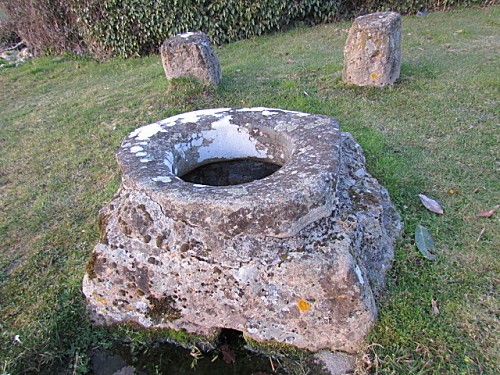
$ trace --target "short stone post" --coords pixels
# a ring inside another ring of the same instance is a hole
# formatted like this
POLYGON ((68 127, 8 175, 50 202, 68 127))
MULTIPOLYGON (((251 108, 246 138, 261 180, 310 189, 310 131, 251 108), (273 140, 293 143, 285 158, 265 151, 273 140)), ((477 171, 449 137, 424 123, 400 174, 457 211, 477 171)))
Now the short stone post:
POLYGON ((363 86, 385 86, 393 84, 400 76, 401 54, 401 15, 394 12, 383 12, 366 15, 356 18, 350 30, 344 51, 344 62, 343 79, 345 83, 363 86))
POLYGON ((172 37, 166 40, 160 48, 161 57, 164 70, 168 79, 183 77, 193 77, 203 83, 208 84, 218 85, 222 76, 219 60, 211 46, 208 36, 202 32, 186 32, 172 37))

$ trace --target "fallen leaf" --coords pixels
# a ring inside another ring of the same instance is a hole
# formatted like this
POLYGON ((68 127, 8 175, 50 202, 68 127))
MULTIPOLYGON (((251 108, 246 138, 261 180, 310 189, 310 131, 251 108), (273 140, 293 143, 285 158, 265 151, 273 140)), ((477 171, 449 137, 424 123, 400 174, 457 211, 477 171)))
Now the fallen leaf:
POLYGON ((476 216, 480 217, 489 218, 493 216, 496 211, 497 211, 500 206, 498 205, 496 205, 496 206, 489 210, 485 210, 477 212, 476 215, 476 216))
POLYGON ((224 362, 228 364, 233 363, 235 362, 235 358, 234 353, 230 347, 226 344, 225 344, 221 346, 220 349, 222 353, 224 362))
POLYGON ((430 198, 423 194, 418 195, 422 203, 426 208, 432 212, 439 214, 444 214, 444 211, 440 204, 436 201, 430 198))
POLYGON ((434 299, 432 299, 431 302, 432 309, 434 314, 439 316, 440 312, 438 305, 438 301, 434 299))
POLYGON ((430 260, 434 260, 438 257, 429 251, 435 249, 434 241, 427 228, 419 224, 418 224, 416 228, 415 235, 415 242, 418 249, 424 257, 430 260))

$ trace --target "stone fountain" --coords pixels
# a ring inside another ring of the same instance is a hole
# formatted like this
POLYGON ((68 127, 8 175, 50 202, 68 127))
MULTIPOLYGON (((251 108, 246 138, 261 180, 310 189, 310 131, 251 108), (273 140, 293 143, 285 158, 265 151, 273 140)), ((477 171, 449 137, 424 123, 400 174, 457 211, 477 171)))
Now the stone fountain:
POLYGON ((401 220, 391 203, 388 193, 366 170, 362 150, 349 133, 340 133, 338 121, 330 117, 270 108, 222 108, 185 113, 137 129, 125 138, 116 156, 123 172, 120 190, 100 214, 101 239, 91 256, 83 283, 83 289, 91 316, 97 324, 133 323, 148 329, 180 330, 213 338, 224 328, 241 331, 246 338, 259 342, 276 342, 316 352, 323 349, 355 353, 377 317, 375 298, 383 287, 386 273, 393 259, 395 241, 401 230, 401 220))

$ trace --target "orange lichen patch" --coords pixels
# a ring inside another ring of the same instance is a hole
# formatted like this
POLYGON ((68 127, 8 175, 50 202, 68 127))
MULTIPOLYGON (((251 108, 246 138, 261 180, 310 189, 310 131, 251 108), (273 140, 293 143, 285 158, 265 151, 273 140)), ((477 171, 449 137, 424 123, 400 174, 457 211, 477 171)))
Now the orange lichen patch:
POLYGON ((311 306, 312 305, 305 300, 302 299, 298 301, 297 305, 298 309, 302 312, 306 312, 306 311, 310 310, 311 306))
POLYGON ((107 302, 106 298, 102 297, 98 297, 94 300, 100 304, 106 304, 107 302))
POLYGON ((379 76, 377 73, 371 73, 370 76, 372 79, 376 79, 380 77, 379 76))

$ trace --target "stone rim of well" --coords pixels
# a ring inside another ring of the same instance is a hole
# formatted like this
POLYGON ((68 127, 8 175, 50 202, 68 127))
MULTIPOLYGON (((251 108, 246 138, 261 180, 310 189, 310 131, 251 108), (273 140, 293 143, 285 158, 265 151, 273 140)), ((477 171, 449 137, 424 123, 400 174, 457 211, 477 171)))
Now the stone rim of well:
POLYGON ((132 188, 147 192, 153 196, 173 218, 220 233, 231 236, 241 233, 282 237, 288 237, 296 234, 306 226, 322 217, 329 216, 335 208, 335 197, 340 161, 340 134, 338 122, 331 117, 278 109, 256 107, 252 108, 223 108, 195 111, 178 115, 138 128, 126 137, 117 153, 117 157, 123 173, 122 182, 126 188, 132 188), (198 157, 197 164, 203 163, 215 144, 224 148, 225 142, 230 158, 252 157, 277 161, 283 166, 270 176, 239 185, 223 186, 212 186, 189 183, 181 179, 181 174, 197 166, 189 164, 198 157), (247 218, 243 221, 238 221, 239 216, 247 218))

